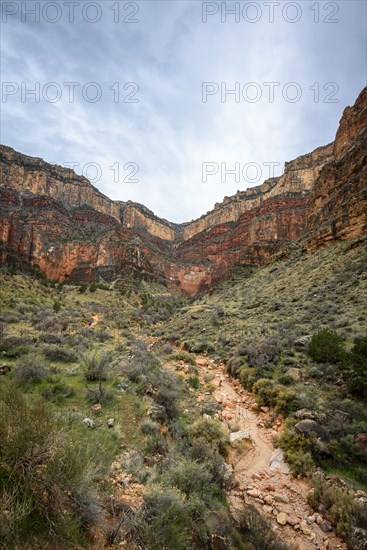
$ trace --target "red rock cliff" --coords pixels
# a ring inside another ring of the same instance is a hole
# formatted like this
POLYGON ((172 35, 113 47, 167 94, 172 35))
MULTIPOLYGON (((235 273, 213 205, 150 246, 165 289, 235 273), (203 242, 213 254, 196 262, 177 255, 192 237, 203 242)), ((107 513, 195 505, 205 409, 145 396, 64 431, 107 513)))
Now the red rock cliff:
POLYGON ((160 219, 145 207, 131 202, 112 201, 91 185, 89 181, 68 169, 48 164, 41 159, 25 156, 8 147, 0 146, 0 262, 24 268, 37 267, 49 278, 91 281, 100 279, 111 280, 121 274, 162 281, 192 294, 209 287, 213 282, 224 275, 236 264, 261 265, 268 262, 290 242, 299 239, 306 250, 312 250, 335 240, 356 237, 367 232, 366 215, 367 89, 361 92, 354 106, 345 109, 334 142, 285 164, 284 174, 277 178, 271 178, 259 186, 226 198, 211 211, 194 221, 179 225, 160 219))

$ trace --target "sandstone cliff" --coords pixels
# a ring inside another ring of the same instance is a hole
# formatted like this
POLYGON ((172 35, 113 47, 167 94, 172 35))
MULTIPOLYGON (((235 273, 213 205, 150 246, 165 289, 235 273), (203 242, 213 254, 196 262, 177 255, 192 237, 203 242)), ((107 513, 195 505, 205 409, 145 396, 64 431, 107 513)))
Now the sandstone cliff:
POLYGON ((285 164, 284 175, 266 181, 261 185, 226 198, 212 210, 197 220, 182 224, 175 224, 159 218, 146 207, 132 202, 113 201, 101 193, 85 178, 68 169, 46 163, 41 159, 25 156, 8 147, 0 146, 0 262, 26 269, 37 266, 48 278, 86 281, 111 280, 120 274, 162 281, 192 294, 208 287, 237 264, 260 265, 267 263, 289 243, 298 239, 305 250, 310 251, 335 240, 356 237, 367 233, 367 177, 366 172, 367 136, 367 88, 361 92, 354 106, 345 109, 334 142, 285 164))
POLYGON ((309 203, 309 213, 306 230, 306 249, 310 251, 334 241, 357 237, 367 233, 367 87, 360 94, 354 106, 346 108, 343 113, 333 146, 333 158, 321 171, 313 186, 309 203))

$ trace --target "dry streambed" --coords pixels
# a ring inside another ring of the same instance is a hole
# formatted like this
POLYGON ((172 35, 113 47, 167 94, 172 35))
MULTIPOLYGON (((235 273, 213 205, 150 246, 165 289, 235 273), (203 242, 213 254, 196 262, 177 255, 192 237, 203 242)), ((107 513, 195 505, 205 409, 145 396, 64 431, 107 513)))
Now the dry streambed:
POLYGON ((253 504, 267 517, 280 537, 298 546, 300 550, 318 550, 347 549, 346 545, 332 532, 330 524, 321 515, 314 512, 307 503, 307 496, 312 487, 309 481, 296 479, 292 476, 287 465, 284 461, 281 450, 275 448, 272 441, 274 436, 282 429, 282 419, 278 417, 274 420, 273 412, 266 407, 258 407, 253 395, 242 388, 239 382, 228 375, 223 364, 217 364, 206 356, 200 355, 196 359, 201 385, 197 393, 198 402, 203 402, 211 392, 205 389, 211 384, 212 396, 223 407, 219 417, 224 426, 230 430, 231 448, 227 461, 230 478, 227 491, 228 501, 233 512, 241 510, 244 502, 253 504))

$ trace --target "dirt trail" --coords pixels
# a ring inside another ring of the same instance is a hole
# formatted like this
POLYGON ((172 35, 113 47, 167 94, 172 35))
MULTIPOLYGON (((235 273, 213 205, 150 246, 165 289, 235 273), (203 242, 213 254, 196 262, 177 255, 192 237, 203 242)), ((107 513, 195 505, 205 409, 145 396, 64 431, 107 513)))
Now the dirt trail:
MULTIPOLYGON (((283 459, 281 451, 276 449, 273 444, 273 437, 283 429, 282 418, 274 418, 273 411, 266 407, 258 407, 254 396, 243 388, 239 382, 228 375, 223 364, 217 364, 205 355, 197 355, 196 364, 201 385, 197 392, 198 405, 208 399, 217 401, 223 407, 219 417, 225 428, 229 429, 232 439, 241 432, 247 432, 243 441, 239 437, 240 444, 232 443, 227 462, 232 474, 227 493, 228 502, 233 513, 241 511, 245 502, 254 505, 268 519, 279 536, 294 548, 301 550, 347 550, 347 546, 333 533, 330 526, 320 514, 314 512, 307 503, 307 496, 311 488, 311 483, 307 480, 296 479, 291 476, 289 468, 283 459), (214 392, 209 392, 208 385, 214 386, 214 392)), ((151 349, 160 338, 141 336, 139 336, 151 349)), ((179 371, 190 373, 190 365, 181 364, 179 371)), ((170 370, 174 368, 171 361, 164 366, 170 370)))
MULTIPOLYGON (((235 405, 234 409, 229 409, 233 415, 233 422, 238 425, 239 431, 247 431, 251 437, 252 447, 248 453, 239 457, 234 469, 237 477, 247 478, 254 472, 263 469, 268 469, 272 455, 274 450, 258 429, 257 423, 259 418, 257 414, 244 405, 244 394, 239 394, 239 389, 235 390, 230 381, 221 368, 219 372, 216 368, 217 378, 221 383, 220 387, 214 392, 214 398, 219 402, 235 405)), ((207 371, 207 376, 211 371, 207 371)), ((202 372, 205 373, 205 367, 202 372)))
MULTIPOLYGON (((207 357, 200 355, 196 359, 200 380, 204 386, 208 380, 216 388, 213 394, 214 399, 222 405, 221 420, 224 426, 229 429, 233 438, 241 432, 247 432, 244 446, 233 444, 227 462, 233 472, 230 487, 227 491, 227 497, 231 509, 234 513, 242 510, 244 502, 254 504, 269 520, 280 537, 302 550, 321 550, 346 549, 346 545, 329 530, 329 526, 319 514, 313 512, 307 502, 307 496, 311 486, 310 481, 293 478, 279 451, 273 445, 273 436, 282 430, 282 422, 280 418, 274 420, 273 412, 266 407, 260 408, 256 405, 255 397, 244 389, 237 380, 233 379, 226 373, 224 365, 215 363, 207 357), (286 522, 283 526, 280 522, 286 522)), ((203 400, 205 394, 199 394, 199 401, 203 400)))

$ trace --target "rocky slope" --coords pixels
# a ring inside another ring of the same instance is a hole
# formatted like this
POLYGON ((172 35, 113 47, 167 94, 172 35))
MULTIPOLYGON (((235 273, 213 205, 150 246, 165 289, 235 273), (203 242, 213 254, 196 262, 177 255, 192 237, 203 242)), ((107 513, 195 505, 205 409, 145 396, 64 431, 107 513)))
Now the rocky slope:
POLYGON ((304 249, 311 251, 332 242, 365 234, 367 229, 367 186, 366 167, 367 135, 367 89, 364 89, 353 107, 345 109, 334 143, 321 147, 286 164, 283 176, 265 181, 262 185, 226 198, 198 220, 179 225, 160 219, 144 206, 130 202, 113 201, 101 193, 85 178, 68 169, 46 163, 41 159, 25 156, 8 147, 0 146, 0 262, 24 268, 36 267, 42 270, 46 277, 63 280, 68 279, 88 282, 100 279, 110 280, 122 274, 163 281, 192 294, 208 287, 236 265, 264 265, 280 253, 284 254, 289 243, 301 239, 304 249))

